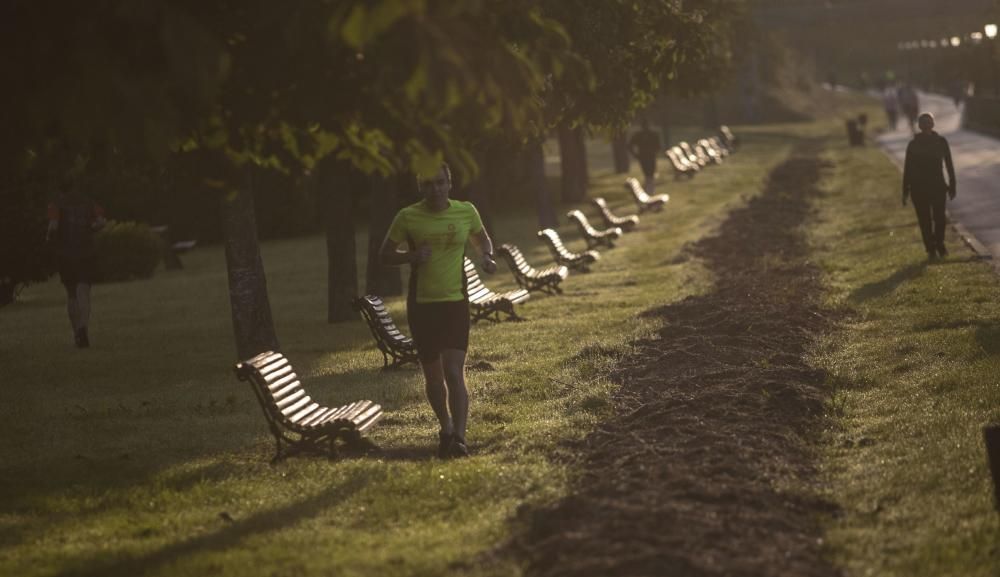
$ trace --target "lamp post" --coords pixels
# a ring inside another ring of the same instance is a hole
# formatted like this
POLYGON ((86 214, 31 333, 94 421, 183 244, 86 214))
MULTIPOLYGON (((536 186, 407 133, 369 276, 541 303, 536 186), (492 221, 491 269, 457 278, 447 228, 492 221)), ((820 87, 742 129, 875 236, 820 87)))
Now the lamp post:
POLYGON ((994 97, 1000 97, 1000 80, 998 80, 995 49, 996 39, 998 31, 998 26, 992 23, 984 25, 984 33, 989 42, 988 45, 989 63, 992 79, 994 97))

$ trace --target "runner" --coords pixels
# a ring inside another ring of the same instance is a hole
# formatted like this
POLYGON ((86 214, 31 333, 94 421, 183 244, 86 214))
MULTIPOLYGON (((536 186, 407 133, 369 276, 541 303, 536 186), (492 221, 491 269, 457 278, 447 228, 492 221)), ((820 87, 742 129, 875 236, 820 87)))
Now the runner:
POLYGON ((466 434, 469 402, 464 373, 470 319, 463 264, 466 243, 470 239, 483 255, 482 267, 488 274, 496 271, 492 242, 475 207, 470 203, 450 199, 451 175, 448 165, 444 163, 432 181, 419 183, 423 200, 400 210, 391 225, 380 251, 381 262, 388 265, 410 264, 411 270, 407 303, 408 321, 418 352, 426 383, 426 394, 440 425, 438 454, 440 458, 468 457, 466 434), (398 250, 405 242, 406 251, 398 250))

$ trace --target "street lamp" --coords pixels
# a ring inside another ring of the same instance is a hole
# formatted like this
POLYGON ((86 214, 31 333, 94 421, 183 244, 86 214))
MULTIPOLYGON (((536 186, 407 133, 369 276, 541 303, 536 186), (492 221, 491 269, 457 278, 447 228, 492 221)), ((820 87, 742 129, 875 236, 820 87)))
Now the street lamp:
POLYGON ((991 41, 988 47, 989 60, 993 81, 994 97, 1000 96, 1000 81, 998 81, 997 66, 995 59, 995 42, 992 42, 997 38, 998 29, 997 25, 992 23, 984 25, 984 32, 987 38, 991 41))

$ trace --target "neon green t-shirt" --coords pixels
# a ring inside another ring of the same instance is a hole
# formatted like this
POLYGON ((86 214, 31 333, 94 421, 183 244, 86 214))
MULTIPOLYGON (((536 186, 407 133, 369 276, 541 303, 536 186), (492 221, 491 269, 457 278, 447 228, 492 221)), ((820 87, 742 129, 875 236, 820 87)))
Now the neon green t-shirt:
POLYGON ((431 255, 428 261, 419 265, 411 265, 411 283, 416 279, 415 296, 418 303, 459 301, 464 299, 464 262, 465 246, 470 235, 479 233, 483 228, 480 215, 472 203, 449 199, 449 207, 439 212, 430 211, 423 200, 400 210, 390 227, 386 238, 398 244, 407 241, 412 251, 424 244, 430 244, 431 255))

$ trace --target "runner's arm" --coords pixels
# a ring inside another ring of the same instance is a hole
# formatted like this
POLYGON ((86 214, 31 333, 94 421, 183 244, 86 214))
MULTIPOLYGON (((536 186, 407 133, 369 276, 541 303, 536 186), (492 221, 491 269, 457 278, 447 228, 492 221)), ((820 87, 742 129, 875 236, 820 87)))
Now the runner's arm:
POLYGON ((493 253, 493 243, 484 226, 480 231, 471 235, 470 238, 483 257, 483 267, 485 271, 492 274, 496 269, 496 262, 493 253))
POLYGON ((420 257, 416 251, 399 251, 399 247, 405 243, 397 243, 386 236, 382 244, 379 253, 379 260, 382 265, 391 266, 398 266, 406 264, 413 264, 420 257))

